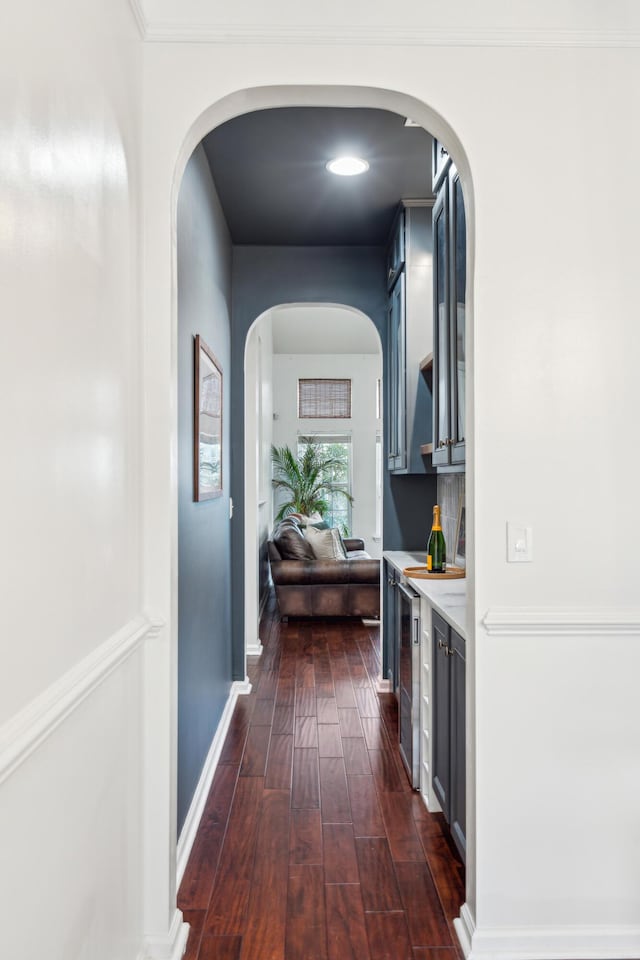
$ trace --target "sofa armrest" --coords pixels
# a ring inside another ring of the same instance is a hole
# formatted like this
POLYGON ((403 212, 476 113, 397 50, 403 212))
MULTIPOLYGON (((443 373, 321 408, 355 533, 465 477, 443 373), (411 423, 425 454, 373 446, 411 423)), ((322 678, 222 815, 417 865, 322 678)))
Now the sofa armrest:
POLYGON ((355 559, 353 560, 289 560, 271 561, 271 573, 274 585, 281 586, 360 583, 379 583, 380 561, 368 559, 355 559))
POLYGON ((344 538, 343 541, 345 548, 347 552, 356 551, 364 551, 364 540, 360 538, 344 538))

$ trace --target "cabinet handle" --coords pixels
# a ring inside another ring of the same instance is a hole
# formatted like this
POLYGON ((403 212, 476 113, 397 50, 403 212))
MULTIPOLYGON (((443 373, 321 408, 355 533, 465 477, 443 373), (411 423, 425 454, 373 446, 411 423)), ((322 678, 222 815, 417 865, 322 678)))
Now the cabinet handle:
POLYGON ((394 579, 390 578, 388 578, 387 581, 388 585, 391 586, 395 586, 396 582, 394 579))
POLYGON ((438 447, 439 449, 447 446, 448 440, 440 440, 438 444, 438 447))
POLYGON ((440 156, 443 158, 447 156, 448 156, 448 152, 444 146, 440 146, 440 156))
POLYGON ((447 439, 445 442, 447 446, 451 446, 455 443, 454 439, 450 438, 447 438, 447 439))

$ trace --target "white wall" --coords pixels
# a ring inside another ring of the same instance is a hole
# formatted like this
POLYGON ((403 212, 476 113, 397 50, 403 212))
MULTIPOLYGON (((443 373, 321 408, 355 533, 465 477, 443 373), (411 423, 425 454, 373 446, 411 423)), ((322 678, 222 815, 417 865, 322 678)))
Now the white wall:
POLYGON ((376 382, 381 376, 381 357, 373 355, 299 354, 295 355, 275 354, 273 358, 274 381, 274 410, 273 441, 276 446, 288 445, 295 451, 298 435, 346 434, 351 436, 352 492, 354 497, 351 528, 353 536, 360 537, 365 541, 365 549, 375 558, 381 557, 381 538, 376 539, 376 476, 375 455, 376 435, 381 433, 382 421, 376 419, 376 382), (352 419, 297 419, 297 378, 316 378, 346 378, 352 380, 352 419))
MULTIPOLYGON (((258 334, 257 373, 256 382, 259 393, 258 402, 258 436, 257 440, 258 460, 258 501, 259 517, 257 530, 260 550, 264 554, 265 545, 271 530, 273 518, 271 476, 271 449, 273 442, 274 422, 273 418, 274 402, 274 370, 272 340, 272 322, 267 315, 260 323, 258 334)), ((263 566, 260 582, 261 590, 264 586, 267 571, 264 567, 264 556, 262 556, 263 566)))
POLYGON ((272 317, 270 311, 257 320, 247 336, 245 355, 245 587, 245 646, 248 653, 257 653, 260 647, 258 631, 259 612, 267 582, 268 568, 266 557, 266 544, 272 524, 271 467, 271 447, 273 436, 273 350, 272 317))
POLYGON ((138 243, 142 46, 126 0, 52 3, 28 1, 5 8, 0 79, 0 278, 3 324, 0 366, 3 469, 0 475, 3 549, 0 554, 2 668, 0 672, 0 815, 2 956, 27 959, 136 957, 142 942, 142 772, 141 659, 145 645, 157 641, 141 611, 141 371, 138 243))
MULTIPOLYGON (((148 435, 158 461, 173 427, 164 402, 171 326, 171 190, 176 166, 211 126, 248 109, 284 104, 368 105, 408 112, 448 142, 463 172, 469 208, 473 320, 468 342, 474 368, 468 392, 470 426, 468 484, 470 631, 468 666, 470 733, 469 931, 474 932, 473 956, 631 956, 640 952, 637 805, 640 781, 640 716, 635 705, 640 652, 635 576, 640 517, 636 505, 640 458, 628 412, 640 408, 639 338, 633 305, 637 298, 634 268, 640 201, 634 178, 640 162, 640 129, 634 121, 640 77, 640 9, 613 3, 600 20, 594 7, 564 0, 558 33, 544 29, 550 7, 510 6, 507 22, 501 3, 483 5, 483 22, 467 35, 457 7, 411 2, 409 11, 422 24, 431 10, 450 19, 441 45, 436 32, 411 35, 411 16, 402 19, 402 43, 386 46, 385 27, 358 10, 359 31, 332 44, 325 24, 302 35, 264 28, 269 41, 247 45, 156 43, 146 48, 146 125, 147 322, 159 340, 147 350, 149 395, 159 414, 148 435), (505 527, 507 519, 526 521, 534 527, 535 557, 533 564, 506 564, 505 527), (609 522, 602 534, 602 552, 595 553, 593 535, 606 503, 609 522), (496 611, 505 606, 503 633, 496 626, 496 611), (594 852, 586 871, 586 849, 594 852)), ((171 488, 159 470, 150 502, 146 587, 161 609, 168 610, 171 488)))

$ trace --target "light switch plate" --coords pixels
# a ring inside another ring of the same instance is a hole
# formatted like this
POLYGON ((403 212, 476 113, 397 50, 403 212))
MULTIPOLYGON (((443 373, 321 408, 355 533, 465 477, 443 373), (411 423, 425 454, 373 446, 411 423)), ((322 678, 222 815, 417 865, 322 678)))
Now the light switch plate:
POLYGON ((507 562, 531 562, 533 558, 532 555, 532 527, 512 522, 507 522, 507 562))

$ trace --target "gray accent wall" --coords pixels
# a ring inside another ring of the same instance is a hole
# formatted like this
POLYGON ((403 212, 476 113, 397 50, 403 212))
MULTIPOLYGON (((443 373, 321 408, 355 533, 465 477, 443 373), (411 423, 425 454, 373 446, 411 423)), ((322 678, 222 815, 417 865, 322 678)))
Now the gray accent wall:
POLYGON ((179 565, 178 670, 178 832, 182 827, 229 692, 231 683, 231 598, 230 587, 231 539, 229 511, 231 476, 230 412, 231 396, 231 241, 202 145, 197 147, 187 166, 179 194, 177 222, 178 286, 178 559, 179 565), (220 362, 223 372, 223 497, 198 503, 193 501, 193 409, 194 335, 200 334, 220 362))
MULTIPOLYGON (((233 257, 233 278, 231 419, 233 472, 232 493, 235 507, 232 534, 233 679, 244 679, 244 560, 244 409, 243 365, 246 335, 253 322, 267 310, 280 304, 320 302, 341 304, 358 308, 372 320, 381 336, 384 357, 387 351, 386 336, 387 294, 384 248, 375 246, 247 246, 234 246, 233 257)), ((383 545, 385 549, 409 549, 426 545, 436 493, 436 475, 392 477, 384 471, 383 545)))

